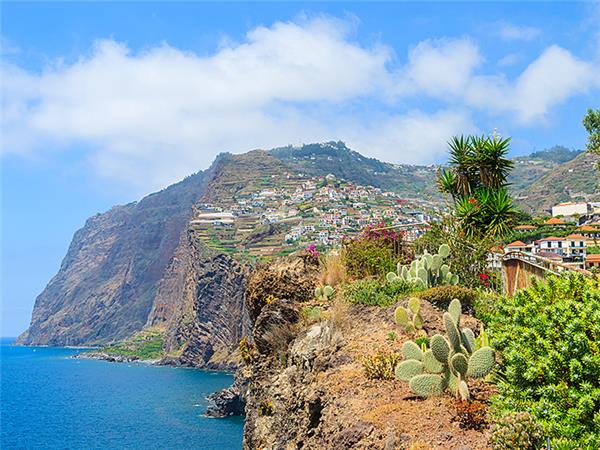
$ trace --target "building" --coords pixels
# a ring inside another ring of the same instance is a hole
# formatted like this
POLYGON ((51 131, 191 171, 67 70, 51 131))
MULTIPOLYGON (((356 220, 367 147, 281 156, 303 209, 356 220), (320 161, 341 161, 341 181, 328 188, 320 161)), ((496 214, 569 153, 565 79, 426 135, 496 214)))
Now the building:
POLYGON ((520 225, 515 227, 514 226, 514 230, 522 233, 535 230, 537 227, 533 225, 520 225))
POLYGON ((533 249, 533 244, 527 244, 521 241, 517 240, 509 244, 504 248, 504 252, 506 253, 513 252, 518 252, 531 253, 533 249))
POLYGON ((563 227, 568 224, 563 221, 557 218, 554 217, 549 219, 544 222, 544 225, 549 226, 559 227, 563 227))
POLYGON ((567 242, 566 238, 561 238, 552 236, 550 237, 543 238, 535 242, 535 252, 539 254, 544 253, 553 253, 562 257, 567 256, 567 242))
POLYGON ((600 254, 590 254, 586 256, 586 263, 585 265, 587 270, 589 270, 593 268, 596 268, 600 270, 600 254))
POLYGON ((565 203, 561 203, 552 207, 552 217, 565 216, 584 215, 592 212, 592 205, 588 203, 582 203, 569 202, 565 203))

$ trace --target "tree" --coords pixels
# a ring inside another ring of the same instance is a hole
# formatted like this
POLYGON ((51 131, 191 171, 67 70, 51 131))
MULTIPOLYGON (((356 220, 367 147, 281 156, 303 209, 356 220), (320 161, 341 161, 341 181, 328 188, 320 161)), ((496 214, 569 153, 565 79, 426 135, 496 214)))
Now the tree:
POLYGON ((589 135, 588 138, 587 148, 590 152, 595 153, 600 155, 600 109, 592 110, 593 109, 588 109, 587 113, 583 119, 583 124, 589 135))
POLYGON ((504 139, 493 133, 492 137, 480 136, 454 137, 450 142, 449 168, 440 170, 437 181, 440 191, 451 195, 454 203, 453 212, 466 235, 471 237, 485 235, 500 237, 506 235, 510 230, 510 226, 517 213, 507 189, 507 178, 514 164, 507 156, 509 150, 510 138, 504 139))
MULTIPOLYGON (((583 124, 589 135, 588 138, 587 148, 589 152, 594 153, 600 156, 600 109, 593 110, 589 108, 587 112, 583 119, 583 124)), ((600 170, 600 162, 598 162, 597 165, 598 170, 600 170)))

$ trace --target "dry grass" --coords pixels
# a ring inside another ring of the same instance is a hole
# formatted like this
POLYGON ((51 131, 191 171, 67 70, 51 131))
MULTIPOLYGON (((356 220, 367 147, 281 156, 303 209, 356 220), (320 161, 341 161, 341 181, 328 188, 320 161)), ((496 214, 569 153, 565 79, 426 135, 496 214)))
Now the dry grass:
POLYGON ((431 450, 431 449, 430 445, 424 442, 420 441, 416 441, 410 445, 409 450, 431 450))
POLYGON ((321 267, 320 282, 325 285, 329 285, 333 287, 345 282, 347 279, 345 266, 343 262, 343 257, 340 250, 335 249, 328 252, 323 259, 321 263, 321 267))
POLYGON ((329 313, 329 321, 331 326, 334 331, 342 333, 347 330, 351 323, 348 312, 349 306, 346 300, 338 292, 333 301, 329 313))

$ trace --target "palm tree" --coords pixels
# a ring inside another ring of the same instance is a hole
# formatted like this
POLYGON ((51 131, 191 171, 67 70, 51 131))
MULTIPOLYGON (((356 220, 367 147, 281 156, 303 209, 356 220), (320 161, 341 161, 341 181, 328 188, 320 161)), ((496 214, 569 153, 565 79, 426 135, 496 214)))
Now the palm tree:
POLYGON ((507 158, 511 138, 503 139, 493 133, 492 137, 481 136, 455 137, 449 142, 449 168, 438 171, 437 185, 440 191, 451 195, 454 202, 454 213, 466 235, 470 237, 483 234, 490 234, 494 236, 502 236, 510 230, 510 224, 517 212, 506 189, 508 176, 514 164, 507 158))

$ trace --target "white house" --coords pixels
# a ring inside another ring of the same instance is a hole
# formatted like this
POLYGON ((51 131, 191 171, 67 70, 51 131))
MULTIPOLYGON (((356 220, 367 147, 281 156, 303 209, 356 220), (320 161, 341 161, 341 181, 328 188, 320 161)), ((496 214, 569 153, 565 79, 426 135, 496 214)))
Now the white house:
POLYGON ((552 207, 552 214, 554 217, 561 216, 572 216, 577 214, 580 215, 584 215, 592 212, 592 205, 588 203, 582 203, 569 202, 565 203, 561 203, 552 207))
POLYGON ((551 236, 536 241, 536 253, 554 253, 561 256, 566 256, 567 252, 567 242, 566 238, 562 238, 551 236))

